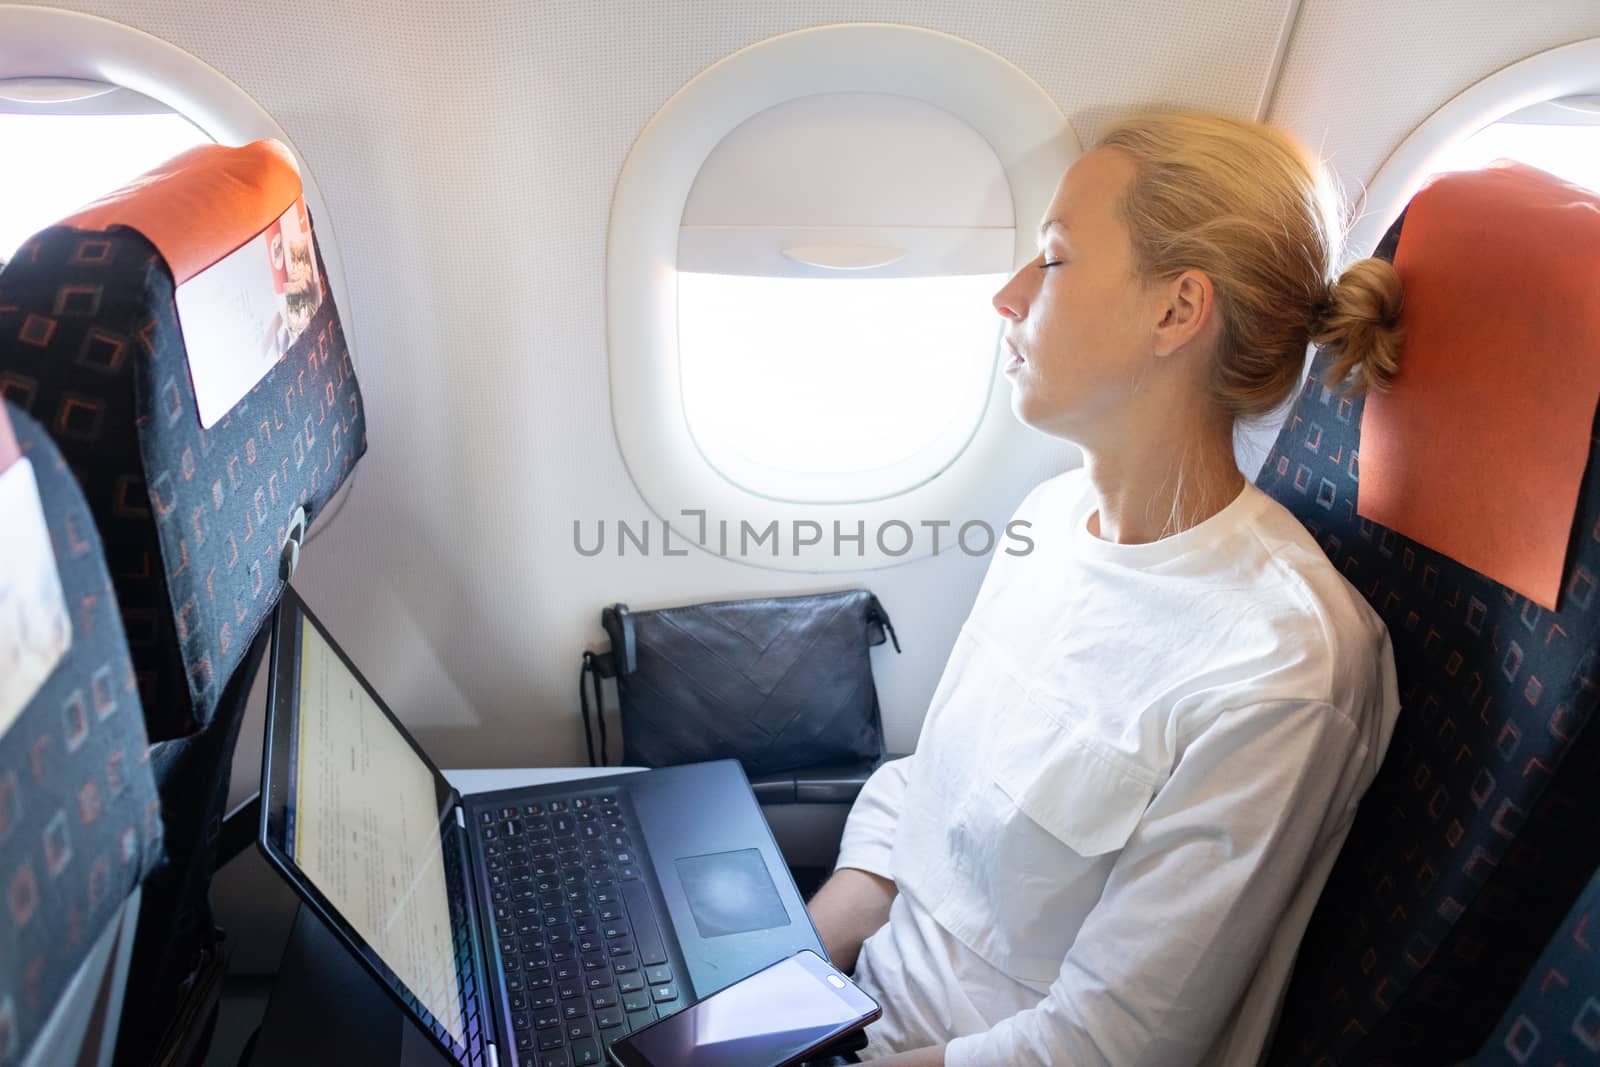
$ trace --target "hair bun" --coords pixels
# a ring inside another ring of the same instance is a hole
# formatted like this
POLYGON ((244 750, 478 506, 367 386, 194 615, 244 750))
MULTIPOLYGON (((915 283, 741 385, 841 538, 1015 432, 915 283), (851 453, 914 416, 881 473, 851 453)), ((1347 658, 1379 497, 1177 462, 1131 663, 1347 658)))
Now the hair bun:
POLYGON ((1370 387, 1387 389, 1398 370, 1400 350, 1404 334, 1399 322, 1403 304, 1403 287, 1398 273, 1389 261, 1370 256, 1347 267, 1311 310, 1311 341, 1333 354, 1334 361, 1327 378, 1329 385, 1344 382, 1348 391, 1358 395, 1370 387))

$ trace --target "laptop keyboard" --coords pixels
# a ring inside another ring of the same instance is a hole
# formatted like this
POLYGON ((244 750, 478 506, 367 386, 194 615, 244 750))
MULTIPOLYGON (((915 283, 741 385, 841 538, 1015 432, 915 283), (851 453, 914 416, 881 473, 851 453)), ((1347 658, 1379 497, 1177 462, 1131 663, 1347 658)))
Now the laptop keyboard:
POLYGON ((690 1001, 670 963, 649 895, 641 876, 637 848, 641 838, 625 797, 610 789, 505 806, 476 813, 477 827, 487 864, 497 953, 510 1005, 516 1061, 525 1067, 582 1067, 607 1063, 609 1043, 684 1007, 690 1001))

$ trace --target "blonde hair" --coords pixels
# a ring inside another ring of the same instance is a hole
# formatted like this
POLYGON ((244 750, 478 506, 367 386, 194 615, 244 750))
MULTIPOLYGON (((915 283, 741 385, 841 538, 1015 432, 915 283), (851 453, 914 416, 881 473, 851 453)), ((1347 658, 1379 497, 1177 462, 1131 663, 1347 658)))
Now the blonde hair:
POLYGON ((1191 111, 1141 111, 1113 123, 1095 147, 1115 147, 1130 156, 1136 171, 1121 204, 1140 276, 1147 281, 1169 280, 1192 268, 1212 279, 1221 328, 1210 381, 1212 398, 1235 419, 1261 416, 1283 405, 1299 383, 1308 342, 1322 346, 1335 356, 1328 382, 1345 382, 1351 392, 1386 388, 1397 370, 1402 333, 1397 323, 1402 305, 1402 281, 1390 262, 1363 258, 1334 277, 1346 233, 1342 199, 1333 179, 1309 151, 1284 130, 1261 123, 1191 111))

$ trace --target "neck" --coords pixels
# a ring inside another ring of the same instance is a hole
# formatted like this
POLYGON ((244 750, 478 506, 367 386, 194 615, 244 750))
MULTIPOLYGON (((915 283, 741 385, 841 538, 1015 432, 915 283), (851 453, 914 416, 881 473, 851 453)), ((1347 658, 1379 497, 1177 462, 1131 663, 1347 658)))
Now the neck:
POLYGON ((1083 446, 1087 474, 1099 500, 1098 512, 1090 518, 1090 532, 1101 539, 1122 544, 1148 543, 1195 526, 1219 512, 1237 497, 1245 482, 1234 457, 1231 419, 1198 414, 1157 423, 1143 433, 1121 433, 1113 445, 1104 447, 1083 446))

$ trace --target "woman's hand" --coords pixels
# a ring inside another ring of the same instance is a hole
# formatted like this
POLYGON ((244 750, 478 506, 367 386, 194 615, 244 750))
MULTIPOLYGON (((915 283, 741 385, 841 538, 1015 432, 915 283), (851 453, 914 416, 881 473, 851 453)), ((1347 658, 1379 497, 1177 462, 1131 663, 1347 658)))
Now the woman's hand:
POLYGON ((840 868, 813 897, 807 906, 814 924, 835 967, 846 973, 853 972, 863 942, 886 923, 898 888, 893 881, 855 868, 840 868))

